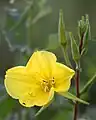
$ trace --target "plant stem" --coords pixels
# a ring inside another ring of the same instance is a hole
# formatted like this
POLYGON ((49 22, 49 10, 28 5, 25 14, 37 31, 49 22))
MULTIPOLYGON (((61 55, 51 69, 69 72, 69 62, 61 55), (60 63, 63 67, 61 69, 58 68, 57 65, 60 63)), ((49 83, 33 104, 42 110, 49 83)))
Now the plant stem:
MULTIPOLYGON (((75 79, 76 93, 77 97, 80 98, 79 88, 80 86, 79 81, 80 83, 80 59, 79 61, 76 65, 76 79, 75 79)), ((74 109, 74 119, 72 120, 77 120, 78 114, 78 102, 76 101, 74 109)), ((81 37, 79 48, 79 52, 81 55, 83 44, 83 42, 84 32, 81 37)))
MULTIPOLYGON (((79 99, 79 86, 80 76, 80 72, 78 68, 76 71, 76 78, 75 83, 76 81, 75 85, 76 83, 76 94, 79 99)), ((74 120, 77 120, 78 110, 78 102, 75 103, 74 112, 74 120)))

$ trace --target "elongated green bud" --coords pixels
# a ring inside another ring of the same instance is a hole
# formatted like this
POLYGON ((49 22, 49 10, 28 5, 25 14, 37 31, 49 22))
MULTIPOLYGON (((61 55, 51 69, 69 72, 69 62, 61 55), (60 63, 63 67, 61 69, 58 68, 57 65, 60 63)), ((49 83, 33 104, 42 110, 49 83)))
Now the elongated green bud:
POLYGON ((76 62, 78 62, 79 58, 80 60, 80 55, 78 46, 71 32, 69 32, 69 36, 71 41, 71 48, 73 60, 76 62))
POLYGON ((89 18, 87 14, 86 16, 86 30, 84 34, 83 40, 84 42, 83 47, 87 47, 88 43, 88 40, 91 39, 91 35, 90 28, 89 18))
POLYGON ((89 16, 87 15, 84 17, 83 15, 82 18, 78 23, 78 34, 80 43, 79 47, 79 51, 81 54, 85 52, 84 51, 86 52, 88 48, 88 40, 91 39, 90 27, 89 20, 89 16))
POLYGON ((63 20, 63 14, 62 10, 60 10, 59 17, 59 21, 58 32, 60 44, 63 46, 66 46, 67 42, 66 38, 65 27, 63 20))

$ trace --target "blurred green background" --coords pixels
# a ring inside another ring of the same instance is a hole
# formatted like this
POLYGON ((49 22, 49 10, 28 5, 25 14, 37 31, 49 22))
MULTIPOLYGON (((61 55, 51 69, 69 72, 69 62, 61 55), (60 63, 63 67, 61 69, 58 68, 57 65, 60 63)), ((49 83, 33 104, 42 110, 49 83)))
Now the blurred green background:
MULTIPOLYGON (((73 116, 73 108, 70 102, 66 99, 57 95, 56 95, 53 103, 37 117, 34 117, 35 113, 39 110, 39 107, 29 108, 25 108, 20 105, 17 100, 13 100, 6 92, 5 88, 4 87, 4 79, 5 71, 9 68, 18 65, 25 65, 33 51, 37 49, 43 49, 48 50, 53 52, 57 55, 58 59, 58 61, 62 62, 64 61, 62 53, 58 42, 58 38, 57 34, 58 30, 59 10, 62 9, 64 14, 64 19, 67 32, 68 31, 72 31, 76 36, 77 34, 77 23, 80 18, 81 20, 81 16, 87 14, 89 15, 91 28, 92 38, 89 42, 87 54, 83 57, 82 58, 81 65, 82 69, 81 76, 81 87, 93 76, 96 71, 96 15, 96 1, 94 0, 39 0, 0 0, 0 120, 46 120, 72 120, 73 116)), ((79 113, 78 120, 96 120, 96 79, 95 79, 88 92, 87 92, 81 97, 90 103, 89 107, 81 104, 79 106, 79 113)), ((74 91, 74 82, 71 91, 75 92, 74 91)), ((73 62, 71 58, 72 64, 73 62)))

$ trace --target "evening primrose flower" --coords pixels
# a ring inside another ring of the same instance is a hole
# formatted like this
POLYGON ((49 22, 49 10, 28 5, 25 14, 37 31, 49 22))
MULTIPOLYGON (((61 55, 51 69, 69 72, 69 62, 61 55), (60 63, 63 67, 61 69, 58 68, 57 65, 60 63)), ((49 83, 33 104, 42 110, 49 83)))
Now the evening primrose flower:
POLYGON ((31 107, 35 105, 38 106, 43 106, 45 105, 52 100, 54 96, 54 92, 55 92, 59 93, 68 91, 70 87, 71 82, 71 78, 73 77, 75 73, 74 70, 73 70, 66 66, 58 62, 56 57, 55 54, 52 53, 47 51, 35 51, 29 60, 26 66, 18 66, 7 70, 5 77, 5 86, 8 93, 11 96, 15 99, 19 99, 19 101, 23 106, 27 107, 31 107))

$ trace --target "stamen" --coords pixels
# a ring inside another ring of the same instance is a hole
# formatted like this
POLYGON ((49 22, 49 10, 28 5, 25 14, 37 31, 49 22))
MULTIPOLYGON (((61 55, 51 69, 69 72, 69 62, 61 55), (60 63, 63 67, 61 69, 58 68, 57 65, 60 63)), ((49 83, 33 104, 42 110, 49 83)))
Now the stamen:
POLYGON ((45 92, 49 92, 52 86, 53 88, 55 85, 55 81, 53 76, 53 79, 49 80, 44 80, 42 81, 41 86, 44 91, 45 92))

